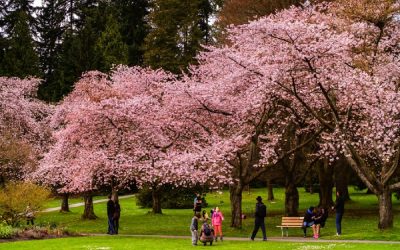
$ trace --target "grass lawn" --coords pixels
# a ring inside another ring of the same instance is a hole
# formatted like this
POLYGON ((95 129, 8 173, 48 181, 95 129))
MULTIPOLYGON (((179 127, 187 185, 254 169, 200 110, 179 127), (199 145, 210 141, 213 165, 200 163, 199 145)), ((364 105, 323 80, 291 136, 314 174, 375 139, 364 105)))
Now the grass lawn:
MULTIPOLYGON (((120 224, 120 234, 174 235, 190 235, 189 226, 193 213, 191 209, 163 209, 163 215, 155 215, 148 213, 149 209, 144 209, 137 206, 135 198, 129 198, 120 200, 122 210, 120 224)), ((346 204, 346 209, 342 224, 343 232, 341 239, 399 240, 400 240, 400 202, 395 199, 393 205, 395 212, 394 228, 383 232, 377 229, 378 215, 377 197, 350 189, 352 201, 346 204)), ((84 207, 72 208, 70 213, 62 214, 58 212, 45 213, 38 215, 37 222, 45 224, 54 222, 72 232, 87 233, 105 233, 107 228, 106 211, 106 203, 94 204, 95 212, 99 219, 91 221, 85 221, 80 218, 84 207)), ((224 235, 228 236, 249 237, 251 233, 254 221, 253 216, 255 204, 255 198, 259 195, 266 197, 266 189, 252 189, 251 193, 243 192, 243 212, 249 216, 243 222, 243 229, 229 228, 230 216, 229 191, 225 191, 221 194, 215 193, 208 194, 206 198, 209 205, 208 211, 215 206, 219 206, 226 217, 223 226, 224 235)), ((267 236, 281 236, 281 230, 276 227, 280 222, 284 209, 284 190, 277 187, 274 191, 276 200, 272 203, 267 202, 268 214, 266 220, 267 236)), ((300 207, 301 215, 308 206, 318 204, 318 194, 305 193, 303 188, 299 188, 300 196, 300 207)), ((335 232, 334 214, 330 214, 326 226, 321 233, 322 239, 336 239, 335 232)), ((289 229, 289 236, 295 236, 302 237, 302 231, 298 229, 289 229)))
MULTIPOLYGON (((148 238, 124 237, 104 236, 106 237, 80 237, 57 239, 23 241, 8 243, 0 243, 0 250, 10 249, 15 250, 29 249, 33 250, 37 249, 44 250, 56 249, 58 250, 75 249, 98 250, 104 250, 121 249, 125 250, 134 249, 152 249, 161 249, 165 250, 172 249, 176 250, 193 249, 190 239, 170 239, 148 238)), ((312 242, 300 243, 277 242, 247 241, 226 241, 216 243, 210 248, 223 250, 226 249, 234 250, 253 249, 270 249, 311 250, 327 249, 332 250, 350 249, 353 250, 359 249, 366 250, 381 250, 379 249, 392 250, 399 249, 400 245, 398 244, 340 243, 316 243, 312 242)), ((202 246, 198 246, 199 249, 208 249, 202 246)))

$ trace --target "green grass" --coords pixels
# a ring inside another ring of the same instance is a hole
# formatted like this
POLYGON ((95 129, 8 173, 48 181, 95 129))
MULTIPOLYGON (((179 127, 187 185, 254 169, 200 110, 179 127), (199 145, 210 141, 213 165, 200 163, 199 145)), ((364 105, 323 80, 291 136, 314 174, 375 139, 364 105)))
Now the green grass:
MULTIPOLYGON (((33 249, 48 250, 53 249, 62 250, 69 249, 104 250, 124 249, 122 250, 137 249, 147 249, 151 250, 160 249, 166 250, 171 249, 177 250, 194 249, 191 245, 190 239, 166 239, 152 238, 120 237, 107 236, 109 237, 79 237, 58 239, 42 240, 23 241, 8 243, 0 243, 0 250, 13 249, 11 250, 33 249)), ((379 249, 392 250, 399 249, 400 244, 343 243, 316 243, 312 242, 300 243, 278 242, 268 242, 256 241, 252 242, 246 241, 224 241, 215 243, 211 248, 223 250, 226 249, 234 250, 253 249, 271 249, 312 250, 326 249, 333 250, 349 249, 354 250, 358 249, 367 250, 381 250, 379 249)), ((202 248, 202 246, 197 246, 202 248)))
MULTIPOLYGON (((148 213, 149 209, 144 209, 137 207, 135 198, 120 200, 122 210, 120 224, 120 234, 176 235, 190 235, 188 229, 193 213, 191 209, 163 209, 163 215, 155 215, 148 213)), ((383 232, 377 229, 378 216, 376 195, 367 195, 362 192, 351 190, 352 201, 346 205, 346 211, 342 222, 343 232, 341 239, 399 240, 400 240, 400 223, 398 223, 400 215, 400 202, 394 199, 395 218, 394 228, 383 232)), ((85 233, 105 233, 107 228, 106 211, 106 203, 95 204, 95 212, 99 219, 92 221, 85 221, 80 218, 84 207, 72 208, 70 213, 63 214, 56 212, 42 214, 38 215, 37 223, 50 223, 54 222, 72 232, 85 233)), ((255 198, 259 195, 265 197, 266 189, 252 189, 251 193, 243 192, 243 212, 249 216, 243 223, 243 229, 234 229, 229 227, 230 215, 229 193, 225 190, 222 195, 215 193, 208 194, 206 198, 209 205, 208 212, 211 207, 219 206, 225 215, 225 220, 223 226, 224 235, 228 236, 249 237, 251 233, 254 221, 251 217, 254 212, 255 198)), ((267 203, 268 211, 266 222, 268 236, 281 236, 281 230, 276 227, 280 222, 284 209, 284 190, 276 187, 275 192, 276 201, 272 203, 267 203)), ((318 194, 305 193, 303 189, 299 189, 301 199, 300 207, 301 215, 308 206, 318 204, 318 194)), ((331 214, 321 234, 322 239, 334 239, 335 229, 334 214, 331 214)), ((301 237, 302 233, 300 229, 290 229, 288 235, 301 237)))
MULTIPOLYGON (((52 197, 44 204, 43 209, 56 207, 60 207, 61 203, 61 199, 58 197, 52 197)), ((71 197, 69 200, 69 204, 79 203, 84 202, 83 197, 71 197)), ((95 196, 93 199, 96 200, 105 199, 108 197, 104 196, 95 196)))

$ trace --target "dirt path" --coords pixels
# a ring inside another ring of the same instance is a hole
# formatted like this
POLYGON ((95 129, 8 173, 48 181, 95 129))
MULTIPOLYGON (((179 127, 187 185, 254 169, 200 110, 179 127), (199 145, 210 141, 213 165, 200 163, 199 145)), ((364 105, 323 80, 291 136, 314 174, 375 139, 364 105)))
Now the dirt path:
MULTIPOLYGON (((42 212, 46 213, 47 212, 59 211, 60 209, 60 207, 54 207, 52 208, 48 208, 41 211, 42 212)), ((77 207, 84 206, 84 202, 82 202, 78 203, 70 204, 69 207, 72 208, 77 207)), ((118 199, 125 199, 130 198, 135 196, 133 195, 126 195, 124 196, 119 196, 118 199)), ((102 199, 100 200, 94 200, 93 203, 101 203, 106 202, 109 200, 107 199, 102 199)))

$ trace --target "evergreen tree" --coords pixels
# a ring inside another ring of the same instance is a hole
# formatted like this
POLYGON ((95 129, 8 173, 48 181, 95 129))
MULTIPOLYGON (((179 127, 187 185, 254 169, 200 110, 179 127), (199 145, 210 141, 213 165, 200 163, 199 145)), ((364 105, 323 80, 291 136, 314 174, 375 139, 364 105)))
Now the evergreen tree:
POLYGON ((194 57, 200 48, 200 44, 208 40, 209 32, 207 20, 210 15, 209 1, 201 0, 154 0, 152 3, 152 11, 149 18, 153 28, 145 40, 145 50, 144 59, 146 64, 154 68, 163 68, 175 73, 179 73, 183 70, 185 70, 188 65, 196 62, 194 57))
POLYGON ((6 76, 14 76, 18 77, 35 76, 39 77, 41 73, 39 69, 39 59, 35 50, 35 46, 29 26, 29 17, 25 11, 21 10, 17 10, 12 13, 14 23, 8 26, 7 32, 8 36, 5 42, 6 46, 2 63, 2 74, 6 76))
POLYGON ((128 65, 143 65, 143 48, 144 40, 147 35, 149 31, 149 26, 146 19, 149 12, 149 0, 115 0, 114 3, 115 8, 118 19, 121 26, 121 33, 124 43, 128 46, 129 54, 128 61, 128 65))
POLYGON ((100 35, 97 41, 96 45, 95 50, 98 60, 98 69, 102 71, 107 71, 111 69, 113 65, 122 64, 128 64, 128 46, 122 41, 122 37, 120 33, 120 25, 114 17, 112 13, 108 14, 104 30, 100 35))
POLYGON ((44 83, 40 86, 39 95, 42 99, 49 101, 57 101, 59 97, 57 88, 59 80, 59 72, 55 72, 60 65, 60 56, 61 52, 62 38, 66 28, 65 23, 68 7, 67 5, 68 1, 62 0, 45 0, 41 8, 38 18, 38 32, 40 36, 39 49, 40 60, 41 68, 44 73, 44 83))

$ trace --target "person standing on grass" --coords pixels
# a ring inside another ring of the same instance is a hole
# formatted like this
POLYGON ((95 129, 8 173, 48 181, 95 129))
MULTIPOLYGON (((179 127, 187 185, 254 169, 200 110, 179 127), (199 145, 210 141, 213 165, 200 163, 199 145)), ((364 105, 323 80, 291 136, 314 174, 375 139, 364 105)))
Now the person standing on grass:
POLYGON ((115 234, 118 234, 119 224, 120 214, 121 210, 120 205, 118 199, 116 199, 115 202, 115 209, 113 217, 114 225, 115 234))
POLYGON ((215 233, 215 241, 217 241, 218 237, 217 235, 219 234, 221 242, 222 240, 223 242, 222 226, 222 222, 224 219, 223 215, 218 206, 217 208, 216 206, 215 210, 212 215, 212 225, 214 229, 215 233))
POLYGON ((26 208, 25 211, 25 216, 27 221, 27 225, 31 224, 32 226, 34 225, 34 221, 35 217, 33 209, 31 208, 31 204, 29 203, 26 208))
POLYGON ((262 201, 262 200, 261 196, 259 196, 255 199, 257 200, 255 212, 255 224, 253 232, 251 238, 251 240, 254 240, 255 237, 260 227, 262 227, 261 228, 263 235, 263 240, 266 241, 267 239, 265 227, 265 223, 264 218, 265 220, 267 210, 265 205, 262 201))
POLYGON ((198 237, 198 221, 201 216, 200 213, 198 213, 196 212, 191 221, 190 228, 192 239, 192 245, 195 246, 197 245, 198 237))
POLYGON ((108 223, 108 230, 107 234, 111 234, 109 235, 115 234, 114 222, 113 215, 114 217, 115 208, 115 204, 113 200, 111 198, 113 197, 110 195, 108 195, 107 209, 108 223))
POLYGON ((342 232, 341 227, 341 223, 344 212, 344 209, 345 199, 341 192, 337 190, 336 195, 337 195, 335 205, 331 208, 334 209, 336 212, 336 229, 337 231, 336 236, 340 236, 342 232))

